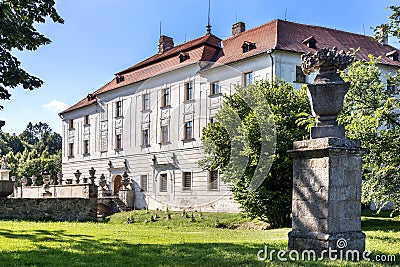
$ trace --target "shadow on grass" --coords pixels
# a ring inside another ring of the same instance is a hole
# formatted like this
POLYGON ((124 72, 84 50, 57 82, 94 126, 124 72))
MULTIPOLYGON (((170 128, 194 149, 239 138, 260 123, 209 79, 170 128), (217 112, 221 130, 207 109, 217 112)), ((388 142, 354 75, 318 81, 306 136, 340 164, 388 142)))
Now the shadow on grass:
MULTIPOLYGON (((52 231, 40 230, 36 230, 29 233, 19 233, 4 229, 0 229, 0 235, 11 239, 17 242, 24 239, 34 242, 34 247, 26 250, 21 250, 17 252, 2 252, 0 255, 0 266, 197 266, 262 266, 266 264, 257 260, 257 253, 260 247, 254 244, 208 243, 186 243, 162 245, 163 244, 132 244, 124 241, 105 238, 100 241, 88 235, 73 235, 67 234, 62 230, 52 231)), ((280 250, 276 246, 275 250, 280 250)))

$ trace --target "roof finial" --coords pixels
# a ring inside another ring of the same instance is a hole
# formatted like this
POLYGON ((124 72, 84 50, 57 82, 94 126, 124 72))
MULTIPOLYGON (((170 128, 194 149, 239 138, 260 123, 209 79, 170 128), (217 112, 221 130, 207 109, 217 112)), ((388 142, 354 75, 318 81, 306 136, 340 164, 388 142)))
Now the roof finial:
POLYGON ((209 0, 208 11, 208 25, 206 26, 207 30, 207 34, 211 34, 211 30, 212 26, 210 24, 210 18, 211 4, 211 0, 209 0))
POLYGON ((159 37, 163 36, 162 35, 162 21, 160 21, 159 30, 159 37))

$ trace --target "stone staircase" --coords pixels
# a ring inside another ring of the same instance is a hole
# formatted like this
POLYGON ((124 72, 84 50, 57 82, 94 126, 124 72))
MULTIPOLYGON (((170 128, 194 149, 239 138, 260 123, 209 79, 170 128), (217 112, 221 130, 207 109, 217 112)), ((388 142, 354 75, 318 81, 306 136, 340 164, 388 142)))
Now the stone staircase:
POLYGON ((120 198, 116 197, 115 196, 114 201, 117 206, 119 211, 130 211, 133 210, 125 205, 125 204, 120 198))

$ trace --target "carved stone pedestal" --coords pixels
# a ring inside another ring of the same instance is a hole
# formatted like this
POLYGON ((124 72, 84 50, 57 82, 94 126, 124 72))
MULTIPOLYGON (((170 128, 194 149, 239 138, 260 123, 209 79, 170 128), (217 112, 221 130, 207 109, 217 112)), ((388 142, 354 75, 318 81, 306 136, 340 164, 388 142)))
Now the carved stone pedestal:
POLYGON ((292 230, 289 234, 289 249, 298 251, 313 250, 318 253, 324 250, 356 250, 362 253, 365 249, 365 235, 361 230, 361 208, 362 156, 365 152, 361 147, 361 143, 357 141, 332 137, 294 142, 293 147, 289 152, 293 158, 293 179, 292 230))

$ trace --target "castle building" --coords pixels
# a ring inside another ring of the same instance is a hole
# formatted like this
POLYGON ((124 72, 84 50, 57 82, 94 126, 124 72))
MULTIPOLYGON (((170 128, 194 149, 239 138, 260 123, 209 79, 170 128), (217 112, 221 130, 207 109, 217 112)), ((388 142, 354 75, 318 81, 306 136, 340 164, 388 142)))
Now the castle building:
POLYGON ((246 30, 243 21, 232 25, 232 36, 223 40, 209 32, 205 35, 177 46, 171 37, 161 36, 156 54, 116 74, 111 81, 61 113, 63 142, 62 157, 62 166, 64 177, 73 177, 77 170, 88 176, 88 171, 92 166, 97 170, 96 175, 105 174, 110 194, 117 194, 121 187, 122 174, 126 171, 135 191, 135 208, 142 208, 147 206, 151 209, 169 207, 173 209, 200 209, 204 211, 238 211, 238 205, 234 201, 230 192, 230 185, 221 181, 218 171, 204 171, 197 164, 203 155, 201 137, 203 127, 213 122, 223 100, 223 95, 232 93, 237 85, 246 86, 261 80, 283 79, 294 84, 297 89, 315 78, 304 75, 301 69, 301 54, 327 47, 337 47, 339 51, 360 48, 357 57, 368 61, 368 55, 380 56, 379 66, 383 74, 396 71, 400 67, 399 51, 385 42, 380 43, 368 36, 322 27, 279 20, 274 20, 255 28, 246 30))

